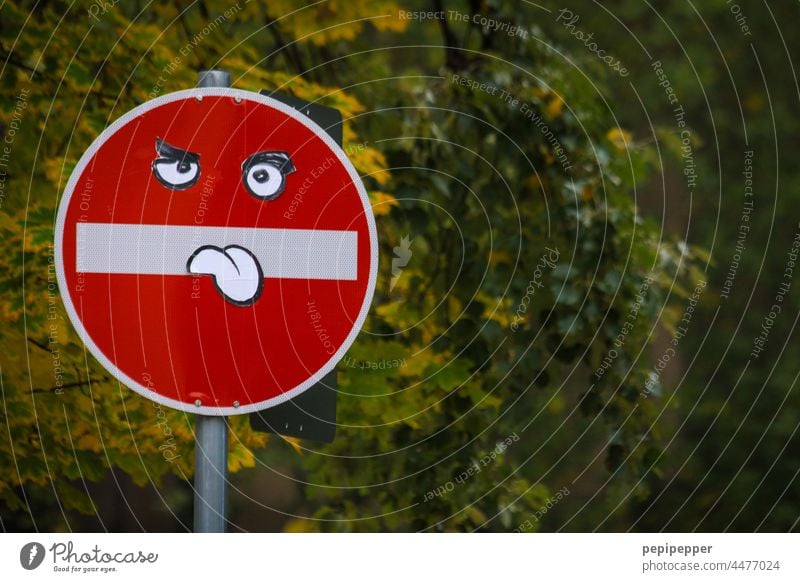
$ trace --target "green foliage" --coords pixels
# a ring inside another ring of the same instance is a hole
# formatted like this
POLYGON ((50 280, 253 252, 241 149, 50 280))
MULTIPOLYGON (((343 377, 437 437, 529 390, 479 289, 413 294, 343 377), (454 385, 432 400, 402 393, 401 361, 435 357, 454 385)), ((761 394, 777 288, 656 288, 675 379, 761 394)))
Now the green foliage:
MULTIPOLYGON (((50 244, 57 200, 79 155, 107 124, 147 98, 193 85, 198 69, 216 67, 231 70, 236 87, 277 89, 343 110, 346 148, 367 183, 378 219, 381 259, 378 287, 368 323, 348 357, 367 366, 341 367, 338 439, 315 453, 300 453, 309 484, 305 518, 287 525, 295 530, 510 530, 518 527, 577 475, 567 471, 551 473, 563 451, 576 445, 571 431, 605 427, 589 435, 617 485, 637 484, 637 496, 644 497, 659 443, 651 427, 661 408, 639 395, 651 367, 647 357, 622 354, 599 380, 593 375, 611 349, 646 277, 654 277, 641 309, 651 315, 661 308, 673 284, 685 295, 693 288, 695 250, 660 238, 658 227, 638 214, 633 193, 643 174, 656 170, 653 149, 617 125, 585 76, 540 43, 463 26, 464 47, 442 51, 424 46, 440 41, 438 23, 410 23, 396 19, 394 2, 327 2, 296 10, 296 2, 246 3, 206 34, 205 27, 233 6, 222 1, 205 1, 190 9, 162 2, 139 16, 132 5, 116 5, 94 18, 67 2, 49 2, 28 22, 29 3, 5 3, 0 26, 2 125, 9 124, 21 88, 29 91, 11 162, 0 220, 5 250, 0 271, 0 304, 6 323, 0 330, 4 429, 0 442, 0 500, 14 510, 23 507, 22 488, 53 488, 64 505, 91 513, 93 508, 80 483, 101 478, 110 466, 120 468, 142 484, 171 472, 186 478, 193 472, 192 421, 186 414, 159 409, 110 379, 76 339, 52 286, 50 244), (377 34, 390 46, 402 32, 419 43, 395 51, 391 64, 381 51, 369 51, 377 34), (393 263, 400 248, 413 252, 399 272, 393 263), (168 460, 163 445, 174 437, 178 459, 168 460), (567 407, 582 417, 577 424, 564 425, 567 407), (460 83, 461 78, 496 89, 495 94, 460 83), (389 14, 364 24, 361 14, 389 14)), ((232 421, 231 470, 254 465, 253 449, 266 443, 241 417, 232 421)), ((512 2, 480 3, 488 14, 526 26, 533 16, 512 2)), ((646 348, 652 339, 644 316, 627 336, 628 345, 646 348)), ((680 307, 666 310, 666 324, 680 319, 680 307)))
MULTIPOLYGON (((613 16, 590 0, 575 0, 547 6, 557 9, 565 6, 581 16, 580 27, 595 34, 594 40, 613 54, 623 55, 632 76, 617 81, 608 91, 624 124, 641 135, 651 134, 663 152, 665 189, 659 182, 647 212, 663 215, 669 230, 684 232, 690 241, 710 250, 710 256, 701 256, 699 266, 708 273, 709 291, 696 312, 692 331, 680 344, 687 359, 667 391, 675 410, 661 418, 656 428, 670 444, 653 479, 651 495, 628 507, 627 521, 646 531, 668 528, 677 531, 785 531, 797 529, 797 476, 800 469, 797 422, 800 399, 796 386, 795 317, 800 301, 796 277, 770 335, 770 347, 755 361, 749 354, 775 299, 776 291, 786 281, 787 251, 797 229, 796 210, 800 181, 794 162, 798 154, 796 55, 800 53, 800 39, 790 31, 798 12, 790 3, 628 1, 613 4, 613 16), (700 186, 692 196, 670 186, 683 182, 675 115, 651 66, 659 61, 683 107, 694 138, 700 186), (752 151, 753 210, 740 258, 736 251, 745 200, 744 152, 752 151), (720 293, 732 269, 735 273, 728 299, 720 293)), ((557 37, 567 50, 577 43, 565 33, 557 37)))
MULTIPOLYGON (((639 217, 630 195, 632 185, 654 166, 653 152, 617 126, 593 96, 590 83, 559 60, 550 59, 540 45, 495 37, 491 50, 469 57, 483 42, 478 35, 448 66, 409 67, 405 74, 418 77, 354 91, 381 116, 363 116, 363 134, 380 143, 392 170, 390 189, 399 203, 380 223, 383 269, 366 336, 351 350, 355 361, 405 358, 409 365, 389 372, 347 370, 342 374, 341 429, 337 441, 305 462, 316 485, 313 520, 295 520, 292 529, 371 530, 508 530, 517 527, 573 476, 561 473, 551 488, 541 482, 553 459, 536 457, 545 433, 561 445, 571 440, 555 422, 566 406, 577 407, 591 426, 595 419, 608 428, 598 447, 606 449, 607 465, 620 483, 635 483, 652 468, 656 439, 649 427, 661 408, 639 396, 650 367, 647 358, 618 358, 600 382, 591 375, 611 348, 644 278, 653 272, 654 282, 642 309, 651 316, 661 307, 673 281, 685 294, 695 250, 659 240, 657 227, 639 217), (556 268, 545 276, 515 332, 511 324, 548 246, 561 253, 556 268), (453 481, 511 434, 521 437, 489 466, 461 484, 453 481), (392 288, 391 258, 408 238, 415 253, 392 288), (566 172, 553 143, 563 144, 571 168, 566 172), (553 131, 557 143, 534 122, 533 113, 553 131), (502 90, 519 100, 514 106, 500 96, 502 90)), ((645 316, 627 340, 640 348, 651 341, 645 316)), ((385 78, 391 71, 378 57, 366 67, 371 78, 385 78)), ((405 62, 423 63, 430 49, 409 49, 400 55, 405 62)), ((668 324, 682 315, 674 308, 663 317, 668 324)), ((647 494, 646 483, 637 487, 639 498, 647 494)), ((344 85, 359 78, 342 75, 344 85)))

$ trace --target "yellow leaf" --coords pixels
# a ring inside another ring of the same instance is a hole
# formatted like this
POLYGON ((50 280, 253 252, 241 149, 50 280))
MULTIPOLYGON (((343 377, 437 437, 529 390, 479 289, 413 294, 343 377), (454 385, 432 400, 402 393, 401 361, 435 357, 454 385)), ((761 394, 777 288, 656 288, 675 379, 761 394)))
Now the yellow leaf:
POLYGON ((94 452, 101 452, 103 448, 102 444, 97 434, 89 433, 82 436, 77 440, 76 444, 76 448, 80 450, 90 450, 94 452))
POLYGON ((284 527, 284 532, 289 533, 305 533, 318 531, 317 529, 312 521, 296 518, 297 519, 292 519, 287 522, 284 527))
POLYGON ((486 515, 481 511, 474 505, 471 505, 467 507, 466 506, 465 511, 466 515, 475 523, 482 524, 486 522, 486 515))
POLYGON ((564 409, 566 405, 566 402, 564 398, 559 396, 554 396, 548 404, 548 409, 555 414, 560 414, 564 409))
POLYGON ((531 174, 525 181, 525 186, 533 190, 536 190, 542 188, 542 184, 540 178, 535 174, 531 174))
POLYGON ((286 442, 295 450, 295 452, 301 455, 303 454, 303 448, 301 444, 300 439, 293 437, 283 437, 286 442))
POLYGON ((404 19, 399 19, 399 10, 395 10, 391 13, 371 20, 372 25, 379 31, 389 30, 393 32, 402 32, 406 30, 409 21, 404 19))
POLYGON ((556 95, 549 102, 546 109, 548 114, 551 118, 556 118, 561 116, 563 109, 564 105, 564 101, 560 96, 556 95))
POLYGON ((399 206, 399 204, 395 197, 388 193, 380 191, 370 191, 369 195, 373 210, 373 211, 376 216, 380 216, 389 214, 393 206, 399 206))
POLYGON ((237 443, 229 452, 228 461, 228 468, 231 473, 236 472, 242 468, 255 466, 255 457, 251 450, 245 446, 237 443))
POLYGON ((511 263, 511 259, 509 254, 505 251, 499 250, 491 250, 489 258, 489 262, 490 266, 494 266, 498 264, 503 262, 507 263, 511 263))
POLYGON ((609 139, 614 147, 621 151, 625 151, 632 139, 632 134, 628 131, 618 128, 612 128, 606 135, 607 139, 609 139))

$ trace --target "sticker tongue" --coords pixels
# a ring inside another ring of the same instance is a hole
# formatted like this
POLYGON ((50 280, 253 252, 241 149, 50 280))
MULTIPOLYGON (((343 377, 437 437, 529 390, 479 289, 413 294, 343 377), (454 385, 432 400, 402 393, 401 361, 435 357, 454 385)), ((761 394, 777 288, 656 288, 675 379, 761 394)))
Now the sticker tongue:
POLYGON ((241 306, 251 305, 257 300, 261 293, 263 285, 263 272, 257 259, 248 249, 234 245, 222 248, 211 245, 207 245, 199 248, 190 258, 187 265, 188 271, 194 274, 211 276, 218 291, 228 302, 241 306))

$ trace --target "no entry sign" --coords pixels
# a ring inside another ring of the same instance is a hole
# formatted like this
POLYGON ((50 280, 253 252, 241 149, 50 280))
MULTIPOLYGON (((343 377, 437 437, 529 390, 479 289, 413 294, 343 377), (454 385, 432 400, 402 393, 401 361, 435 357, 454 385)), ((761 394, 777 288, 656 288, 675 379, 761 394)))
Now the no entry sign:
POLYGON ((86 151, 71 176, 59 208, 56 229, 57 274, 67 312, 88 349, 120 381, 146 397, 180 410, 223 415, 246 413, 274 406, 301 393, 331 371, 353 341, 366 317, 376 282, 378 251, 374 218, 364 187, 344 153, 328 135, 299 112, 269 97, 234 89, 204 88, 171 93, 137 107, 108 127, 86 151))

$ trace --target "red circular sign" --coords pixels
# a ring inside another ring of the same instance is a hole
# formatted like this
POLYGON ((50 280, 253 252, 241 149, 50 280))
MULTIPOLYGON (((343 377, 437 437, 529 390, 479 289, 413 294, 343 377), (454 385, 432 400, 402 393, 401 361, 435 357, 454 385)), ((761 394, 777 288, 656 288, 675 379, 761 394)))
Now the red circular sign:
POLYGON ((201 88, 169 94, 138 106, 107 128, 83 155, 70 179, 59 208, 56 229, 57 274, 67 312, 88 349, 116 378, 140 394, 173 408, 205 414, 227 415, 251 412, 279 404, 318 382, 344 355, 364 322, 374 290, 378 258, 376 226, 367 194, 354 168, 334 141, 301 113, 265 96, 233 89, 201 88))

